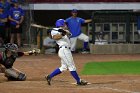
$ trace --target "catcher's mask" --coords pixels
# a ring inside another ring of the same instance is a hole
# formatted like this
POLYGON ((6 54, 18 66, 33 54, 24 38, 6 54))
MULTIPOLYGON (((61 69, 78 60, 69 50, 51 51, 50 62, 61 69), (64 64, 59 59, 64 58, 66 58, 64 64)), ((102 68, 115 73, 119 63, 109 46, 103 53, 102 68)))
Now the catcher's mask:
POLYGON ((18 50, 18 46, 16 44, 8 43, 5 45, 5 49, 10 51, 13 52, 17 52, 18 50))

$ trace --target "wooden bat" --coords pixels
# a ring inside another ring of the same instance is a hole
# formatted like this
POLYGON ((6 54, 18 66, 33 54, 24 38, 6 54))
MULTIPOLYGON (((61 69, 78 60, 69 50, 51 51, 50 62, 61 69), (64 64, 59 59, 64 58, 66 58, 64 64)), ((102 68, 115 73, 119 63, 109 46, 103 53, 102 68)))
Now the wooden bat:
POLYGON ((50 28, 45 26, 32 23, 31 26, 33 27, 45 29, 49 29, 50 28))

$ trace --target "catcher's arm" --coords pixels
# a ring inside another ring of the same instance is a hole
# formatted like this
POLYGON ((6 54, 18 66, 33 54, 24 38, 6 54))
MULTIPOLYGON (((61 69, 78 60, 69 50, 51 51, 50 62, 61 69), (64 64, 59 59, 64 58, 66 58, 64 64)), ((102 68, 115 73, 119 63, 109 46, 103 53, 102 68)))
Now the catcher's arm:
POLYGON ((24 55, 28 55, 26 56, 31 55, 36 54, 34 55, 40 54, 40 49, 34 48, 33 50, 24 52, 23 51, 24 55))

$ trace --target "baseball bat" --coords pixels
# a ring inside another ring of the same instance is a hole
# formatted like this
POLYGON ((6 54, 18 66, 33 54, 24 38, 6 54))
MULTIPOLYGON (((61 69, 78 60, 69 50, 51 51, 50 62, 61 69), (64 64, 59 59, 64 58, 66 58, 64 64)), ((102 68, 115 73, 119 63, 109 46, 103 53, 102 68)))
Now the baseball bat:
POLYGON ((45 29, 49 29, 50 28, 45 26, 32 23, 31 24, 32 28, 33 27, 45 29))

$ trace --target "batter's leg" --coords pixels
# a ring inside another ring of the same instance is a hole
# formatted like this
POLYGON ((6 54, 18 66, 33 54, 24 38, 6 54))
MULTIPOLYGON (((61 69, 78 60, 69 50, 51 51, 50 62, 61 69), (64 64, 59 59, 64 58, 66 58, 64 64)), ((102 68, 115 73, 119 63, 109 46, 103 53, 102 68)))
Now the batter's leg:
MULTIPOLYGON (((74 62, 73 57, 70 50, 68 49, 63 49, 65 50, 61 51, 65 53, 62 53, 60 57, 61 57, 62 60, 63 58, 63 63, 66 64, 66 65, 68 68, 71 74, 78 84, 79 82, 80 84, 80 79, 76 71, 75 63, 74 62)), ((62 66, 61 70, 63 68, 62 66)))
POLYGON ((59 56, 61 59, 61 67, 56 69, 50 74, 46 76, 45 77, 48 83, 48 85, 51 85, 51 79, 55 76, 62 73, 62 71, 67 70, 67 66, 64 60, 65 58, 66 57, 62 55, 65 55, 63 54, 63 50, 61 49, 59 49, 59 53, 58 51, 59 56))
POLYGON ((52 78, 57 75, 61 73, 60 69, 59 68, 55 69, 50 75, 49 74, 50 78, 52 78))
POLYGON ((79 76, 76 71, 70 71, 71 74, 78 84, 79 82, 80 84, 80 80, 79 76))
POLYGON ((56 69, 49 75, 45 76, 46 79, 48 83, 48 85, 51 85, 51 79, 55 76, 61 73, 60 69, 58 68, 56 69))

